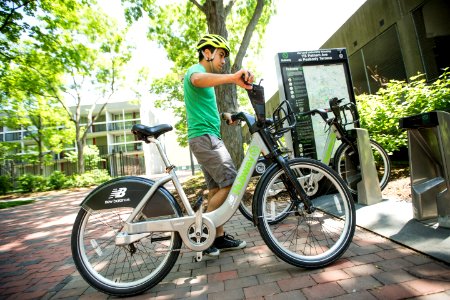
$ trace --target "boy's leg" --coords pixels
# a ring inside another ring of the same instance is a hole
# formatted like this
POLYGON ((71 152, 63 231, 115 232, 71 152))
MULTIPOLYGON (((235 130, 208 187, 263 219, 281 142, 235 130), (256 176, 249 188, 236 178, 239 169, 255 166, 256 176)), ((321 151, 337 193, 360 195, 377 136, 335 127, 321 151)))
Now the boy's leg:
MULTIPOLYGON (((207 210, 205 211, 209 212, 213 211, 220 207, 224 202, 226 199, 231 188, 231 186, 227 186, 229 187, 219 188, 214 188, 209 190, 208 199, 208 203, 207 210)), ((224 235, 224 233, 223 226, 220 226, 216 228, 216 236, 219 237, 224 235)))
MULTIPOLYGON (((214 211, 222 205, 226 199, 236 176, 236 170, 230 155, 223 143, 220 139, 212 136, 202 136, 190 140, 189 143, 192 151, 201 165, 209 191, 207 212, 214 211)), ((213 245, 204 252, 209 255, 217 255, 223 250, 241 249, 246 246, 246 242, 234 239, 231 235, 225 234, 223 226, 219 226, 216 230, 216 239, 213 245)))

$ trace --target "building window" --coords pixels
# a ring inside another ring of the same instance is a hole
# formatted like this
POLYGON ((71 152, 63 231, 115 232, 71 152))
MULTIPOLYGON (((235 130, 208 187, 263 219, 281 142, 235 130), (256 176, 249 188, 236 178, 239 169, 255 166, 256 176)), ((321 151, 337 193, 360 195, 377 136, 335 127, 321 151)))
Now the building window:
POLYGON ((415 10, 412 14, 416 33, 419 45, 422 62, 426 75, 428 81, 432 81, 442 74, 444 68, 450 67, 450 58, 448 54, 450 51, 450 23, 447 18, 450 14, 450 3, 442 0, 433 0, 427 2, 421 7, 415 10))
POLYGON ((356 93, 376 93, 383 84, 390 80, 406 80, 407 78, 399 41, 396 24, 389 28, 352 55, 349 60, 352 77, 356 93))

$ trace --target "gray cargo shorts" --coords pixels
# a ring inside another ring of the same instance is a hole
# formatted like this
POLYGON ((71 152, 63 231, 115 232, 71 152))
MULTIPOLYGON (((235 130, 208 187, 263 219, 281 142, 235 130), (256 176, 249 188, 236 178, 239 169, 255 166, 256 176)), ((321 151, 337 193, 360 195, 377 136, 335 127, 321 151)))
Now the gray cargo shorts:
POLYGON ((212 135, 206 134, 189 140, 189 145, 192 152, 195 156, 203 171, 208 189, 219 188, 223 188, 231 185, 235 180, 237 172, 231 157, 222 140, 212 135))

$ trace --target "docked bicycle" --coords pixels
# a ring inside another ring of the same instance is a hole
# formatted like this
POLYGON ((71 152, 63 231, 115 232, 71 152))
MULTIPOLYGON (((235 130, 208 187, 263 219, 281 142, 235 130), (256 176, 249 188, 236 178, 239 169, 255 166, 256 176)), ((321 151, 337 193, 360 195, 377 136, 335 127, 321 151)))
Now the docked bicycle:
MULTIPOLYGON (((324 154, 321 161, 329 166, 331 159, 335 144, 338 139, 341 143, 334 153, 333 167, 338 173, 347 183, 352 193, 357 196, 357 190, 356 185, 361 179, 361 170, 358 151, 356 132, 346 128, 350 125, 354 125, 359 126, 359 116, 355 104, 351 102, 343 103, 343 99, 339 99, 336 97, 329 99, 329 109, 315 109, 301 114, 305 116, 318 114, 328 126, 328 133, 324 148, 324 154), (356 175, 348 171, 347 163, 351 163, 355 167, 356 175), (328 116, 328 112, 332 112, 332 117, 328 116)), ((389 181, 390 177, 391 163, 388 155, 384 148, 374 140, 370 139, 369 141, 381 190, 385 188, 389 181)))
POLYGON ((266 244, 279 258, 293 265, 306 268, 316 268, 325 266, 337 260, 346 250, 351 242, 355 228, 355 208, 351 194, 342 178, 328 166, 318 161, 304 158, 286 159, 278 146, 277 139, 295 126, 295 118, 288 102, 282 102, 275 111, 271 121, 265 119, 263 86, 255 85, 248 92, 257 116, 241 112, 234 114, 232 118, 246 122, 252 136, 251 142, 226 201, 214 212, 203 213, 202 205, 191 206, 176 174, 175 168, 169 161, 158 138, 173 128, 169 125, 161 124, 153 126, 133 125, 132 132, 142 141, 155 144, 165 164, 167 175, 155 181, 146 178, 131 176, 114 179, 94 189, 83 201, 72 231, 71 246, 74 262, 82 277, 93 287, 105 293, 118 296, 136 295, 155 286, 170 272, 178 257, 183 243, 188 248, 197 252, 196 261, 202 260, 202 251, 212 245, 216 234, 216 227, 222 225, 232 217, 238 208, 261 152, 272 163, 258 182, 253 198, 253 220, 266 244), (172 194, 163 186, 171 180, 182 203, 177 202, 172 194), (317 186, 321 186, 321 192, 316 194, 317 186), (285 202, 290 202, 289 209, 286 209, 285 202))
MULTIPOLYGON (((325 123, 327 133, 325 143, 323 147, 323 154, 320 161, 327 165, 332 166, 344 180, 347 184, 354 198, 357 199, 358 195, 357 184, 362 180, 360 163, 358 151, 356 132, 351 130, 355 125, 359 127, 359 116, 355 104, 351 102, 343 103, 343 99, 334 98, 329 99, 329 108, 311 110, 297 114, 297 118, 303 118, 316 115, 319 115, 325 123), (337 140, 341 142, 335 151, 335 148, 337 140)), ((388 183, 390 178, 391 162, 387 153, 380 144, 370 138, 370 145, 374 160, 375 168, 378 178, 381 191, 385 188, 388 183)), ((249 220, 253 219, 252 209, 253 205, 253 199, 245 196, 239 207, 240 212, 249 220)), ((261 166, 261 171, 256 172, 253 182, 257 182, 261 174, 265 172, 266 168, 273 162, 263 157, 258 162, 261 166)), ((289 200, 284 203, 285 210, 290 210, 292 205, 289 200)), ((280 202, 279 216, 274 216, 274 219, 282 217, 283 213, 280 202)), ((320 193, 323 186, 316 185, 315 191, 320 193)), ((285 149, 281 143, 278 149, 285 149)))

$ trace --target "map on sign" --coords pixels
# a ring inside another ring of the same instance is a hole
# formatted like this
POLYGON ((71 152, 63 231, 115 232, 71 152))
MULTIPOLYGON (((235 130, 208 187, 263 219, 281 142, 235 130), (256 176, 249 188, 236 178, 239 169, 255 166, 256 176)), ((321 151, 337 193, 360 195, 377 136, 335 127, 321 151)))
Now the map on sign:
MULTIPOLYGON (((303 66, 304 77, 308 94, 309 106, 309 110, 323 108, 329 108, 328 100, 333 97, 344 98, 343 103, 349 103, 349 92, 348 92, 344 66, 341 62, 337 64, 303 66)), ((324 129, 326 128, 323 119, 318 116, 312 117, 312 123, 316 144, 321 145, 325 144, 327 133, 324 129)), ((316 147, 318 160, 322 158, 323 151, 323 147, 316 147)))
POLYGON ((293 150, 295 156, 312 158, 321 160, 323 153, 328 128, 320 116, 303 116, 302 112, 318 109, 329 109, 329 99, 336 97, 343 100, 343 104, 350 102, 355 103, 351 81, 346 50, 342 48, 336 49, 323 49, 308 51, 289 52, 277 53, 276 59, 280 96, 280 101, 288 101, 297 117, 297 123, 291 132, 291 138, 292 144, 288 146, 293 150))

